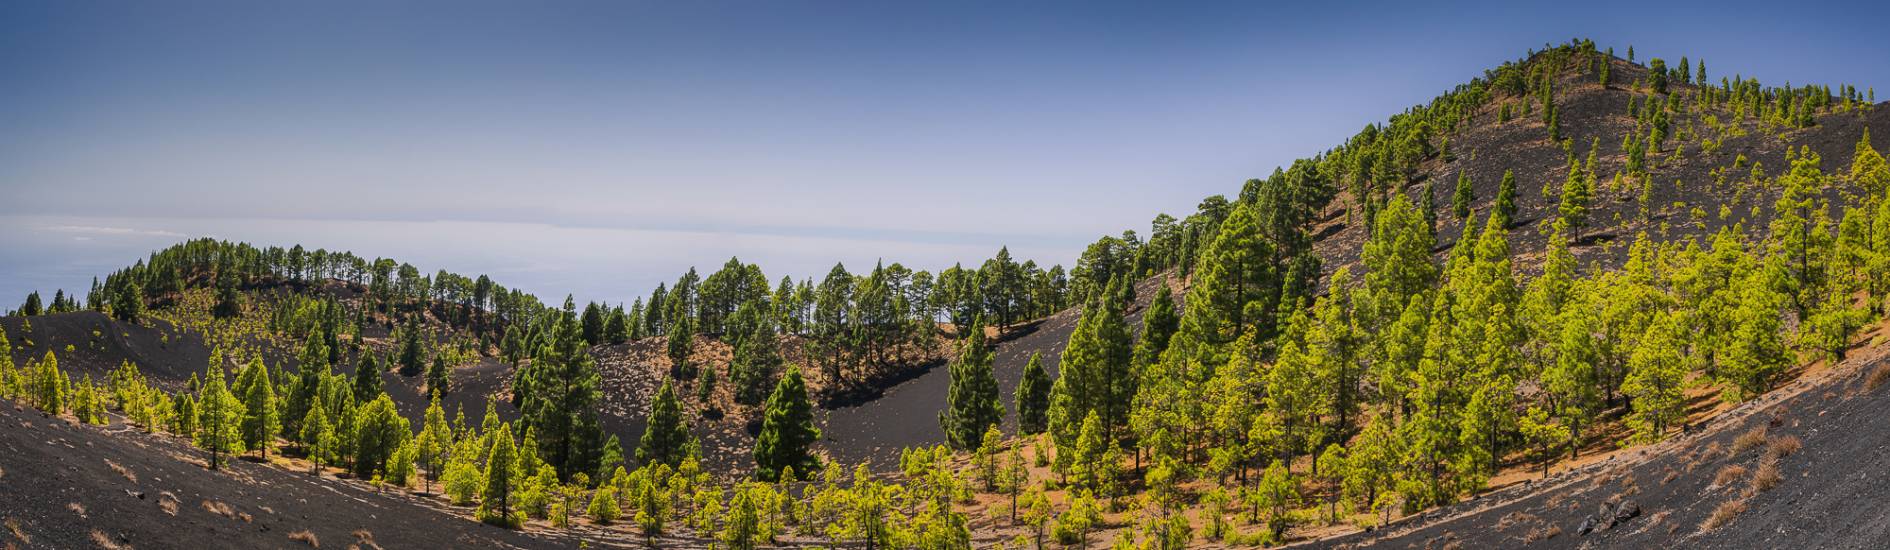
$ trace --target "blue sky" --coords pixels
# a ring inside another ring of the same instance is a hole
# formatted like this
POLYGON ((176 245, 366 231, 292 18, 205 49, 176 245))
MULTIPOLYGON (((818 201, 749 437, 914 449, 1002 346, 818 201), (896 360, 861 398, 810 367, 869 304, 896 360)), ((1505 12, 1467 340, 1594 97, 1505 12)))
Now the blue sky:
POLYGON ((1094 237, 1145 226, 1158 211, 1184 215, 1200 199, 1332 146, 1359 129, 1543 44, 1581 36, 1647 57, 1705 59, 1714 75, 1746 74, 1765 81, 1890 86, 1890 44, 1880 39, 1886 8, 1875 4, 1631 2, 1444 4, 1331 2, 1287 8, 1258 3, 864 2, 335 2, 329 3, 0 1, 0 247, 0 301, 11 306, 27 289, 75 288, 158 247, 192 236, 326 247, 495 278, 542 295, 626 301, 693 265, 710 270, 732 255, 761 263, 771 277, 818 275, 837 260, 862 269, 881 257, 927 270, 982 259, 1004 244, 1021 256, 1066 265, 1094 237))

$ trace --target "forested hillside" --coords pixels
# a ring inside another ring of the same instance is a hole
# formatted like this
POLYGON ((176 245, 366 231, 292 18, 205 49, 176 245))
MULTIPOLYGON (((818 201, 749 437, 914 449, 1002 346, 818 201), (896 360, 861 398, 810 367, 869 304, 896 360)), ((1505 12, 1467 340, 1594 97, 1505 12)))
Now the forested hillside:
MULTIPOLYGON (((1709 72, 1703 60, 1639 59, 1580 40, 1529 53, 1321 153, 1246 182, 1233 197, 1208 197, 1187 217, 1156 216, 1145 240, 1132 231, 1092 243, 1069 272, 998 254, 979 266, 920 272, 894 262, 857 274, 838 264, 820 280, 772 279, 736 258, 704 278, 693 269, 631 304, 544 302, 491 281, 345 253, 200 240, 177 245, 95 283, 83 300, 58 291, 48 306, 34 293, 0 329, 0 395, 81 424, 127 426, 190 441, 212 471, 237 458, 420 494, 441 508, 512 529, 570 530, 597 544, 661 536, 676 544, 848 544, 921 548, 1022 547, 1113 541, 1120 547, 1269 546, 1424 520, 1424 514, 1522 479, 1576 471, 1626 450, 1679 437, 1808 373, 1843 368, 1890 308, 1890 166, 1869 136, 1890 131, 1890 116, 1867 87, 1775 85, 1709 72), (937 417, 842 427, 927 433, 932 448, 846 450, 846 456, 898 453, 897 469, 842 463, 834 446, 874 440, 823 433, 835 412, 913 396, 898 390, 940 366, 946 378, 937 417)), ((1778 483, 1739 496, 1741 511, 1778 483)), ((1730 517, 1687 527, 1710 533, 1730 517)), ((31 466, 0 461, 11 476, 31 466)))

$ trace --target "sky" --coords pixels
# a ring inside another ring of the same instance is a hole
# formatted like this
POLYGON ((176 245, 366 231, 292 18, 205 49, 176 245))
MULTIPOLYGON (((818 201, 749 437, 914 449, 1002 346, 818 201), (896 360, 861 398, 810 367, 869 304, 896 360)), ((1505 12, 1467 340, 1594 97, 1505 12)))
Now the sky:
POLYGON ((85 2, 0 0, 0 309, 11 309, 28 290, 74 289, 174 242, 201 237, 346 250, 494 280, 541 295, 625 303, 694 265, 707 274, 733 256, 761 265, 771 278, 819 276, 840 261, 857 272, 882 259, 928 270, 983 261, 1001 246, 1041 264, 1072 264, 1084 245, 1103 235, 1146 229, 1157 212, 1185 216, 1205 195, 1237 193, 1241 182, 1329 148, 1369 125, 1545 45, 1580 36, 1646 57, 1705 59, 1713 75, 1745 74, 1765 81, 1890 87, 1890 43, 1881 39, 1882 3, 1503 2, 1490 4, 1327 2, 1281 7, 1259 2, 451 2, 85 2))

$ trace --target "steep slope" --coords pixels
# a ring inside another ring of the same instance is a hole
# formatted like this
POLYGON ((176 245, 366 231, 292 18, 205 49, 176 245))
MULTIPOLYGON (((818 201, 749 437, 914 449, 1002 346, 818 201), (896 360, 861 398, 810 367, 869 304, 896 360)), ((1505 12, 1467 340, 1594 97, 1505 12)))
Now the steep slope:
POLYGON ((6 522, 0 536, 6 547, 35 548, 275 548, 304 546, 297 533, 307 533, 325 547, 340 548, 365 540, 391 549, 454 546, 492 548, 550 548, 576 545, 572 534, 553 531, 518 532, 490 527, 424 507, 401 491, 377 492, 365 486, 235 460, 225 471, 204 470, 199 454, 176 437, 141 434, 124 425, 75 426, 62 419, 51 419, 7 401, 0 403, 0 495, 0 521, 6 522))
POLYGON ((1890 404, 1890 345, 1859 350, 1831 370, 1803 379, 1724 413, 1687 434, 1538 481, 1520 483, 1486 493, 1473 500, 1398 521, 1377 530, 1321 541, 1308 546, 1340 548, 1431 548, 1453 544, 1467 548, 1517 547, 1546 548, 1620 547, 1761 548, 1877 548, 1890 536, 1890 510, 1872 504, 1890 496, 1890 480, 1879 474, 1889 459, 1890 431, 1882 428, 1881 411, 1890 404), (1583 535, 1581 526, 1592 517, 1604 518, 1624 502, 1637 514, 1625 514, 1615 527, 1596 520, 1594 530, 1583 535), (1765 489, 1754 485, 1769 460, 1776 460, 1776 476, 1765 489), (1733 511, 1716 529, 1703 525, 1724 506, 1733 511))

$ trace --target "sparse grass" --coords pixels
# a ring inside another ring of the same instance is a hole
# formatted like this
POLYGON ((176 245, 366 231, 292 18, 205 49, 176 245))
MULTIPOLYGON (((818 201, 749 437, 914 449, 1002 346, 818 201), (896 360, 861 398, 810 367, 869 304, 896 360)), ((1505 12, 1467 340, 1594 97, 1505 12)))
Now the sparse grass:
POLYGON ((1690 473, 1699 466, 1704 463, 1709 462, 1721 454, 1722 448, 1717 441, 1710 443, 1696 455, 1686 461, 1685 473, 1690 473))
POLYGON ((138 478, 132 471, 109 459, 106 459, 105 462, 112 470, 134 484, 138 482, 138 478))
POLYGON ((1730 453, 1732 455, 1739 455, 1763 446, 1767 442, 1768 430, 1767 426, 1758 426, 1738 436, 1733 442, 1730 453))
POLYGON ((1603 487, 1625 476, 1625 467, 1617 466, 1602 473, 1594 478, 1593 486, 1597 488, 1603 487))
POLYGON ((1877 391, 1887 383, 1890 383, 1890 364, 1885 364, 1877 367, 1870 372, 1866 380, 1866 388, 1870 391, 1877 391))
POLYGON ((374 540, 373 534, 369 531, 365 529, 357 529, 351 534, 356 538, 356 542, 348 547, 351 550, 381 550, 381 548, 374 540))
POLYGON ((1706 532, 1711 531, 1728 524, 1747 509, 1746 501, 1741 499, 1727 501, 1719 505, 1700 526, 1700 532, 1706 532))
POLYGON ((1784 435, 1770 438, 1764 457, 1769 460, 1777 460, 1794 454, 1802 448, 1802 442, 1797 436, 1784 435))
POLYGON ((80 502, 71 502, 66 505, 66 509, 83 518, 87 516, 87 510, 80 502))
POLYGON ((1497 525, 1497 530, 1505 530, 1513 526, 1524 524, 1531 524, 1540 522, 1539 518, 1533 515, 1521 512, 1510 512, 1501 517, 1497 525))
POLYGON ((1782 475, 1777 461, 1773 459, 1762 460, 1752 479, 1747 494, 1754 495, 1769 490, 1782 482, 1782 475))
POLYGON ((1665 469, 1665 472, 1659 484, 1665 485, 1670 483, 1675 480, 1682 474, 1678 471, 1670 466, 1665 469))
POLYGON ((236 519, 236 514, 233 508, 228 504, 218 501, 203 500, 201 505, 204 510, 210 513, 232 519, 236 519))
POLYGON ((4 522, 5 527, 16 539, 23 543, 28 544, 32 544, 32 537, 25 532, 16 518, 7 518, 4 522))
POLYGON ((1525 543, 1533 543, 1551 539, 1563 533, 1559 526, 1551 524, 1532 530, 1524 536, 1525 543))
POLYGON ((305 529, 293 532, 288 535, 289 540, 304 543, 311 547, 320 548, 319 539, 315 534, 305 529))
POLYGON ((1713 485, 1718 486, 1730 486, 1746 476, 1748 470, 1743 466, 1734 464, 1722 467, 1716 475, 1714 479, 1713 485))
POLYGON ((100 548, 107 550, 131 550, 131 546, 127 544, 123 544, 116 541, 101 531, 95 529, 90 532, 90 539, 100 548))
POLYGON ((172 493, 168 491, 164 491, 159 495, 158 504, 160 509, 170 516, 175 516, 179 508, 179 499, 172 493))

